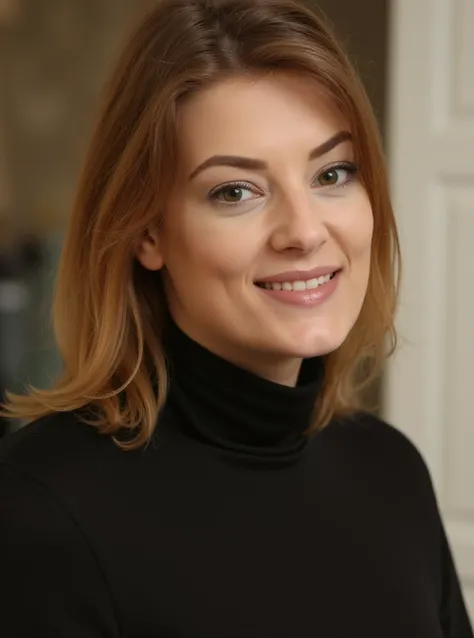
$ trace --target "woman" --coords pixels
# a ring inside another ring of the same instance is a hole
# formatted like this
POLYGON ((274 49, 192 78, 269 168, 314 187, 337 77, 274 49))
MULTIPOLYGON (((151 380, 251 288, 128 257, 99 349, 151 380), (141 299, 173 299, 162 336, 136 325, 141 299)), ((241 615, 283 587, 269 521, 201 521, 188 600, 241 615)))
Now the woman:
POLYGON ((7 636, 261 638, 266 637, 467 638, 472 635, 427 469, 415 448, 395 429, 356 409, 354 375, 360 365, 373 374, 384 358, 387 336, 393 343, 397 241, 376 125, 365 95, 343 52, 320 19, 290 0, 179 0, 163 2, 144 20, 119 61, 87 159, 60 266, 55 312, 57 338, 64 360, 64 376, 54 390, 10 398, 8 413, 35 420, 4 444, 0 478, 2 579, 8 586, 0 611, 7 636))

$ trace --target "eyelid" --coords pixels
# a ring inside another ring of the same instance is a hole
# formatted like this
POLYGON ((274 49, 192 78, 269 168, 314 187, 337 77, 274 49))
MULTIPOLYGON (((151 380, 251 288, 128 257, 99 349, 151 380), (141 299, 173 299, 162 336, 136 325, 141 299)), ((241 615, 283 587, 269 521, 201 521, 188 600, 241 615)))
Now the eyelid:
POLYGON ((232 180, 234 181, 225 182, 214 187, 209 191, 209 196, 212 196, 228 188, 236 187, 239 188, 245 188, 249 190, 255 190, 256 187, 251 183, 249 182, 238 180, 232 180))
POLYGON ((350 171, 356 172, 358 170, 358 166, 352 161, 344 160, 339 161, 335 161, 326 165, 322 167, 317 171, 317 175, 318 175, 332 169, 339 169, 337 168, 344 169, 350 171))

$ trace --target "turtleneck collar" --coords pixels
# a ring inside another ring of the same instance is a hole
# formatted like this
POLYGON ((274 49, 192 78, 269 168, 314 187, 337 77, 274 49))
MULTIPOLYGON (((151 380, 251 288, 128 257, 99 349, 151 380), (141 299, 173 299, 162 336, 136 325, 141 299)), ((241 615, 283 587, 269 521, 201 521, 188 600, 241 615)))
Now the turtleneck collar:
POLYGON ((324 371, 322 357, 307 359, 303 363, 296 387, 290 387, 266 380, 235 365, 214 354, 187 336, 174 322, 169 321, 165 334, 165 346, 169 363, 171 380, 169 401, 183 416, 187 429, 191 426, 194 436, 220 447, 253 456, 278 456, 291 455, 304 448, 308 438, 305 433, 310 424, 317 396, 322 386, 324 371))

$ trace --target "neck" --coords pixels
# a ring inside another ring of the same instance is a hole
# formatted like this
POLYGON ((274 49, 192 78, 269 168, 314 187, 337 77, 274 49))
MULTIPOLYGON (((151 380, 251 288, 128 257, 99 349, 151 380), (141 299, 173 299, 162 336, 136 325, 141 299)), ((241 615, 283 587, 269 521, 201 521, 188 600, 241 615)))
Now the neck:
POLYGON ((180 414, 179 421, 185 432, 196 438, 229 450, 254 457, 288 458, 304 448, 308 439, 307 432, 312 420, 317 398, 322 386, 324 375, 323 358, 308 359, 288 367, 288 377, 264 374, 263 368, 253 371, 248 363, 221 357, 217 351, 211 351, 190 337, 171 321, 165 330, 164 341, 169 363, 171 380, 169 400, 169 407, 180 414))
POLYGON ((303 360, 302 358, 285 356, 256 349, 248 349, 246 353, 242 347, 232 347, 218 340, 209 338, 205 335, 195 335, 192 327, 184 325, 179 322, 172 320, 181 331, 201 346, 218 357, 246 371, 267 381, 289 387, 296 387, 303 360))

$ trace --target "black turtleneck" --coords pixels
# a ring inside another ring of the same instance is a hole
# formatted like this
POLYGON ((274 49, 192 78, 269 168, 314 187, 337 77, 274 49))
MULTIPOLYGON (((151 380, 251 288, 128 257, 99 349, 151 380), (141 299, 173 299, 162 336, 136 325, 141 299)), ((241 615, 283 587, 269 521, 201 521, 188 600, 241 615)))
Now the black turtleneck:
POLYGON ((287 460, 302 450, 309 440, 305 433, 311 421, 317 397, 323 381, 323 358, 304 360, 296 388, 270 382, 228 362, 216 356, 185 335, 174 323, 170 323, 166 335, 169 352, 171 379, 171 400, 183 423, 204 441, 235 452, 241 456, 256 457, 267 460, 273 458, 287 460))
POLYGON ((322 360, 306 360, 295 389, 259 378, 217 357, 171 326, 166 335, 171 377, 170 394, 152 442, 144 449, 126 453, 80 420, 80 413, 58 414, 36 421, 4 440, 0 454, 0 627, 7 638, 250 638, 473 638, 427 468, 413 445, 395 429, 366 414, 334 422, 317 435, 306 435, 323 377, 322 360))

